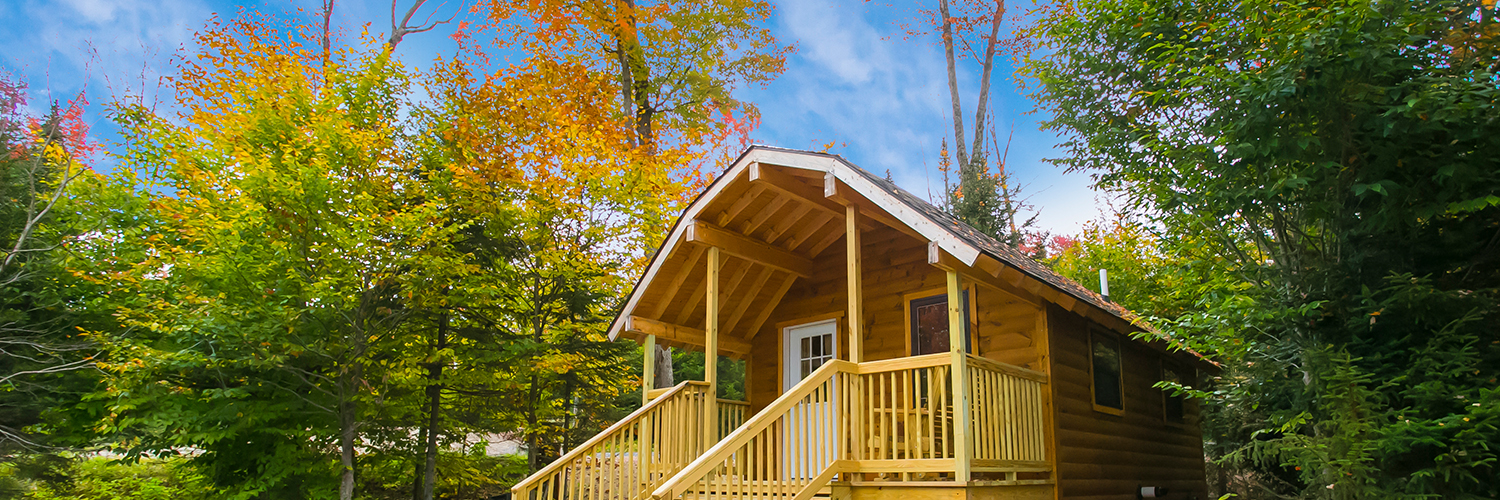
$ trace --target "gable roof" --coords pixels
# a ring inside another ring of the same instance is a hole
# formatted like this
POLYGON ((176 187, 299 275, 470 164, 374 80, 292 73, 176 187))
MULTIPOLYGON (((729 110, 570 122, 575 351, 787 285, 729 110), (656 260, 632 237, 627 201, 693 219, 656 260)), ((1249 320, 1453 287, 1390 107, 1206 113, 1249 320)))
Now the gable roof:
POLYGON ((624 327, 625 322, 640 300, 646 284, 660 271, 663 263, 674 248, 682 243, 687 221, 694 220, 726 187, 752 164, 761 163, 823 172, 832 176, 875 203, 892 217, 969 266, 973 266, 981 255, 985 255, 1080 302, 1084 303, 1186 350, 1184 346, 1144 322, 1140 317, 1072 280, 1057 274, 1050 269, 950 215, 921 198, 837 155, 758 145, 754 145, 746 150, 691 203, 674 223, 663 245, 658 248, 647 269, 638 280, 621 312, 610 325, 609 338, 615 339, 624 327))

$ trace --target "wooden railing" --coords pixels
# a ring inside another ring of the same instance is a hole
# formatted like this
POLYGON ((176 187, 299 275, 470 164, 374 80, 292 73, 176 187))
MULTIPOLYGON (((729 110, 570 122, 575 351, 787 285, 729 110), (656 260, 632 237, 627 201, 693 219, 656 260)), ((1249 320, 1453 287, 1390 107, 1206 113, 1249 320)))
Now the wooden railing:
POLYGON ((856 390, 850 393, 853 411, 851 415, 853 447, 848 458, 857 461, 858 471, 876 473, 923 474, 954 470, 955 459, 952 380, 951 375, 951 357, 945 353, 863 363, 857 366, 856 390))
POLYGON ((687 381, 665 390, 639 409, 581 445, 511 488, 515 500, 629 500, 643 498, 654 490, 657 484, 671 477, 700 455, 709 443, 703 443, 702 422, 709 389, 707 382, 687 381))
MULTIPOLYGON (((951 354, 944 353, 855 364, 840 360, 830 361, 749 419, 747 403, 718 399, 718 441, 705 449, 701 431, 708 386, 701 382, 687 382, 671 389, 654 391, 657 397, 640 410, 513 488, 517 500, 655 500, 781 497, 790 500, 806 500, 834 478, 952 479, 960 459, 955 444, 956 428, 951 354)), ((1013 481, 1016 473, 1049 471, 1045 443, 1043 392, 1046 374, 970 355, 966 357, 969 465, 974 473, 1002 473, 1013 481)))
POLYGON ((727 436, 744 423, 749 414, 749 404, 746 402, 719 398, 717 402, 718 430, 717 436, 720 440, 727 436))
POLYGON ((1047 381, 1046 374, 970 355, 968 361, 973 442, 973 465, 975 471, 1010 472, 1047 470, 1048 466, 1046 457, 1043 388, 1047 381))

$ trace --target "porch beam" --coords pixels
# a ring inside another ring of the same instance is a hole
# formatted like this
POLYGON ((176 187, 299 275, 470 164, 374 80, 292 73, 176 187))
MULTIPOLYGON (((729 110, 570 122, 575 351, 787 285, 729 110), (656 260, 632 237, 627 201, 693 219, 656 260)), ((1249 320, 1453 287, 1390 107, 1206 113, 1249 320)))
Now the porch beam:
POLYGON ((702 220, 695 220, 686 228, 685 237, 687 241, 710 247, 731 255, 759 264, 785 271, 801 277, 811 277, 814 269, 813 261, 805 257, 717 226, 702 220))
MULTIPOLYGON (((706 332, 701 329, 674 324, 639 316, 629 316, 626 320, 624 330, 641 335, 653 335, 657 337, 658 344, 662 345, 698 348, 706 348, 707 344, 706 332)), ((718 341, 718 348, 720 352, 738 356, 748 355, 750 351, 750 344, 742 340, 732 338, 722 337, 718 341)))
POLYGON ((971 464, 970 441, 971 427, 968 378, 967 373, 967 354, 965 350, 965 326, 962 292, 959 273, 949 269, 946 273, 950 347, 954 425, 955 479, 958 483, 967 483, 971 478, 971 464))
MULTIPOLYGON (((989 267, 995 268, 994 272, 987 271, 982 268, 978 268, 965 265, 956 257, 944 250, 935 242, 929 242, 927 260, 929 264, 940 269, 958 272, 970 281, 977 284, 1003 292, 1034 306, 1040 306, 1041 296, 1034 292, 1014 285, 998 276, 1006 275, 1005 270, 1011 268, 997 261, 989 267)), ((986 255, 982 255, 977 263, 992 259, 986 255)), ((1021 274, 1016 270, 1017 275, 1021 274)))

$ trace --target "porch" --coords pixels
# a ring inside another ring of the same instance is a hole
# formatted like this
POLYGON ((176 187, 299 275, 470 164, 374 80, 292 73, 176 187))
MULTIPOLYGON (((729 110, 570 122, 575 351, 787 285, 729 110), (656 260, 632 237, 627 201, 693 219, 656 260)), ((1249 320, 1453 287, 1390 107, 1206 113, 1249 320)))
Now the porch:
POLYGON ((748 404, 708 397, 708 383, 693 380, 656 391, 645 406, 513 488, 517 500, 775 498, 802 500, 816 496, 835 498, 882 498, 896 494, 904 498, 1002 497, 1007 498, 1051 498, 1052 468, 1047 458, 1044 394, 1045 374, 972 355, 962 355, 958 371, 949 352, 862 363, 831 360, 758 412, 748 416, 748 404), (994 489, 989 496, 975 492, 994 489))

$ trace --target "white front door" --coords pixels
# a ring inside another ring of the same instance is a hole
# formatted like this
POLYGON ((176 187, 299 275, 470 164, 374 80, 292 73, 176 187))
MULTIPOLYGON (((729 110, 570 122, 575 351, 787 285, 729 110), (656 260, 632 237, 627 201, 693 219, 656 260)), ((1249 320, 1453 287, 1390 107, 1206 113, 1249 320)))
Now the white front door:
MULTIPOLYGON (((783 428, 783 470, 793 471, 793 477, 812 478, 830 465, 838 431, 837 427, 829 428, 831 423, 836 423, 832 394, 816 393, 805 398, 791 410, 783 428)), ((836 359, 837 319, 822 321, 789 327, 784 329, 783 392, 788 391, 827 362, 836 359)))

